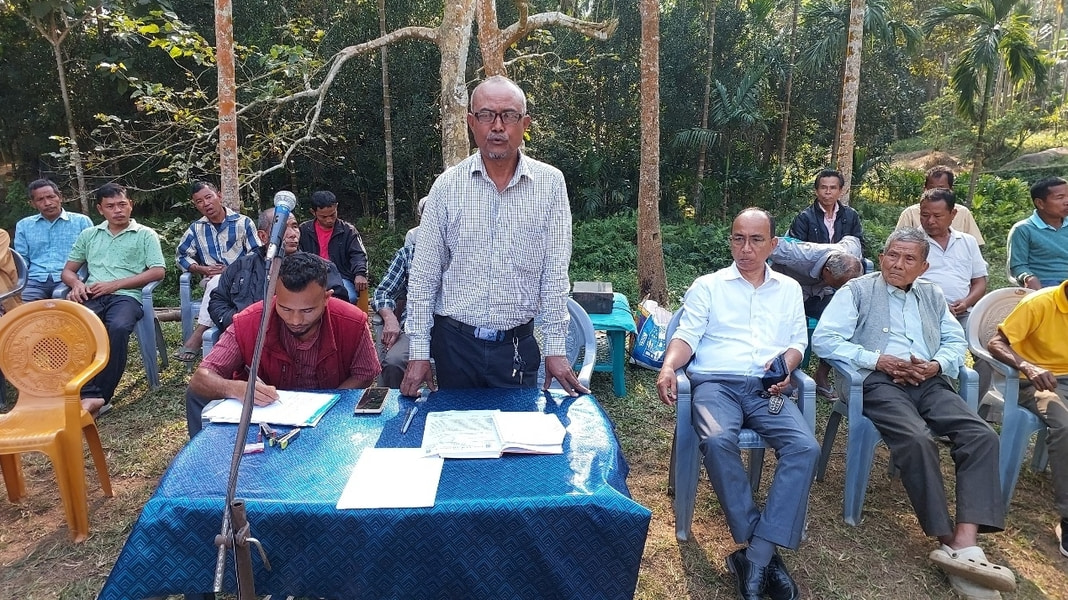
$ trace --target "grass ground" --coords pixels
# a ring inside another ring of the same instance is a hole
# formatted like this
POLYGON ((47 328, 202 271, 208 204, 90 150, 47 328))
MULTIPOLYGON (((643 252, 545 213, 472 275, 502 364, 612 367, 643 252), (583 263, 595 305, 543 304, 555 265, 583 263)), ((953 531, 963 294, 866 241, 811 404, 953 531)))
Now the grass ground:
MULTIPOLYGON (((0 501, 0 599, 91 599, 99 592, 132 526, 168 464, 186 440, 183 397, 188 371, 175 362, 162 372, 163 388, 149 392, 145 386, 136 352, 131 352, 130 369, 117 394, 116 408, 99 423, 117 497, 103 498, 93 470, 89 468, 91 536, 84 544, 71 544, 49 464, 40 454, 22 459, 30 494, 20 505, 0 501)), ((826 480, 813 486, 807 539, 798 551, 784 554, 807 599, 938 599, 954 597, 943 575, 925 560, 933 544, 920 532, 899 481, 886 478, 888 455, 883 447, 877 453, 862 524, 852 528, 840 519, 844 469, 844 435, 839 435, 826 480)), ((653 511, 635 597, 643 600, 685 598, 699 600, 735 598, 731 581, 722 560, 734 547, 713 493, 703 477, 698 496, 691 543, 677 543, 666 480, 674 414, 656 400, 654 372, 634 369, 627 372, 627 397, 615 398, 607 373, 594 376, 594 392, 614 421, 630 469, 629 486, 634 499, 653 511)), ((1018 574, 1019 590, 1003 597, 1011 600, 1068 599, 1068 560, 1058 555, 1052 530, 1054 514, 1048 474, 1024 472, 1017 488, 1005 532, 980 538, 989 558, 1008 565, 1018 574)), ((178 342, 177 324, 164 324, 171 349, 178 342)), ((829 405, 822 404, 817 433, 821 437, 829 405)), ((768 482, 775 462, 769 454, 763 479, 768 482)), ((948 455, 943 462, 950 487, 953 481, 948 455)))

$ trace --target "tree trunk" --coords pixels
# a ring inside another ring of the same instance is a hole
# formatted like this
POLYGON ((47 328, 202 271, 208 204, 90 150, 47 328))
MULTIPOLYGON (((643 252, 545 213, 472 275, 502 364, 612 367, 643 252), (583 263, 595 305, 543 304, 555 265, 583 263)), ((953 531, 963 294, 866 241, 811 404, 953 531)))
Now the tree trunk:
POLYGON ((233 17, 231 0, 215 0, 216 51, 218 74, 218 105, 219 137, 218 146, 220 177, 220 190, 224 205, 240 213, 241 208, 238 150, 236 101, 235 66, 233 30, 233 17))
POLYGON ((784 168, 788 136, 792 97, 792 89, 796 56, 796 34, 800 0, 794 0, 793 4, 790 31, 790 38, 789 61, 784 91, 785 98, 780 136, 780 143, 778 151, 778 161, 780 172, 784 168))
POLYGON ((840 141, 836 161, 845 181, 841 197, 842 202, 848 206, 850 200, 856 120, 861 66, 865 0, 851 0, 849 27, 842 88, 843 107, 839 117, 840 141))
POLYGON ((659 6, 657 0, 640 0, 639 11, 641 16, 640 79, 641 109, 641 148, 638 203, 638 284, 640 297, 649 297, 663 306, 667 301, 666 279, 659 216, 659 164, 660 160, 659 141, 660 134, 659 119, 659 6))
POLYGON ((995 66, 993 70, 987 73, 978 123, 978 129, 967 198, 967 204, 973 206, 974 195, 978 178, 981 172, 985 151, 985 142, 984 137, 989 114, 989 107, 997 77, 998 66, 995 66))
POLYGON ((78 139, 66 77, 61 45, 65 36, 54 37, 48 36, 48 40, 52 46, 57 68, 58 80, 67 123, 70 146, 71 161, 75 169, 76 179, 78 188, 80 207, 83 214, 89 214, 89 198, 85 178, 83 164, 78 143, 78 139))
POLYGON ((439 71, 441 82, 442 152, 443 166, 447 168, 458 163, 468 156, 470 152, 466 121, 468 102, 466 82, 466 67, 475 9, 474 0, 446 0, 443 20, 438 29, 440 36, 438 43, 441 55, 439 71))
MULTIPOLYGON (((705 84, 700 127, 707 130, 710 107, 711 83, 713 75, 714 59, 713 51, 714 47, 715 27, 717 0, 709 0, 707 7, 708 12, 707 19, 708 42, 707 49, 708 53, 705 72, 705 84)), ((703 180, 706 166, 708 146, 706 142, 702 141, 699 150, 693 190, 693 201, 695 218, 700 222, 702 212, 703 188, 703 180)))
MULTIPOLYGON (((396 217, 394 179, 393 146, 391 116, 391 104, 387 46, 382 46, 380 51, 382 75, 383 113, 384 143, 385 147, 386 185, 387 224, 391 232, 396 230, 396 217)), ((378 0, 378 5, 380 36, 386 36, 386 23, 385 0, 378 0)))

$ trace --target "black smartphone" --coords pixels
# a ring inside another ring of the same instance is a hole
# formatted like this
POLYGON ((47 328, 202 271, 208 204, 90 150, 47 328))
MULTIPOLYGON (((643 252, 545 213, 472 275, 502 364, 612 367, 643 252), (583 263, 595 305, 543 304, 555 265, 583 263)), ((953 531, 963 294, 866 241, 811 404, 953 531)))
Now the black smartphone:
POLYGON ((364 390, 354 410, 354 414, 373 414, 382 413, 384 406, 384 402, 389 392, 389 388, 381 387, 372 387, 364 390))

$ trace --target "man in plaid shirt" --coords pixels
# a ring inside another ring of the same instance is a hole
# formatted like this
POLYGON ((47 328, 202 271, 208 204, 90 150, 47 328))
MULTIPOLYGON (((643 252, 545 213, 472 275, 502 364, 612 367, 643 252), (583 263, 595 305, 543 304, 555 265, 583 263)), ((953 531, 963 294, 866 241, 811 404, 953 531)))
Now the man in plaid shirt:
POLYGON ((205 288, 196 327, 190 337, 176 353, 174 358, 187 362, 193 360, 200 351, 204 332, 213 325, 208 309, 208 300, 219 281, 219 277, 226 267, 248 252, 260 246, 255 225, 251 219, 224 206, 215 186, 208 182, 197 181, 190 185, 192 202, 203 216, 191 224, 184 234, 176 250, 176 260, 181 269, 202 276, 202 284, 205 288))
POLYGON ((384 387, 399 388, 407 365, 409 353, 409 338, 402 330, 407 315, 406 300, 408 285, 408 275, 414 251, 414 246, 405 245, 396 252, 394 257, 372 297, 371 308, 382 318, 382 328, 380 340, 384 354, 383 358, 381 381, 384 387))

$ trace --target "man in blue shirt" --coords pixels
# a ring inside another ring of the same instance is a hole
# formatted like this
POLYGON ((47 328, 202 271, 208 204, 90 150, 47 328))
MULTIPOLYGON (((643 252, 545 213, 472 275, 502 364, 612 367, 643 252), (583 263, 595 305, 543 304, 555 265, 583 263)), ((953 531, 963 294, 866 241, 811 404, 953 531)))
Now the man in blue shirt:
POLYGON ((60 282, 60 276, 70 251, 80 232, 92 226, 91 220, 85 215, 66 211, 62 206, 63 198, 56 184, 46 179, 39 179, 29 183, 30 202, 39 214, 22 218, 16 225, 15 231, 14 250, 23 256, 28 264, 28 279, 22 294, 23 301, 28 301, 51 298, 53 290, 60 282))
POLYGON ((1035 209, 1030 217, 1016 223, 1009 232, 1007 245, 1008 255, 1007 262, 1009 274, 1020 286, 1035 289, 1057 285, 1068 278, 1068 182, 1058 177, 1047 177, 1030 186, 1030 193, 1035 209))

